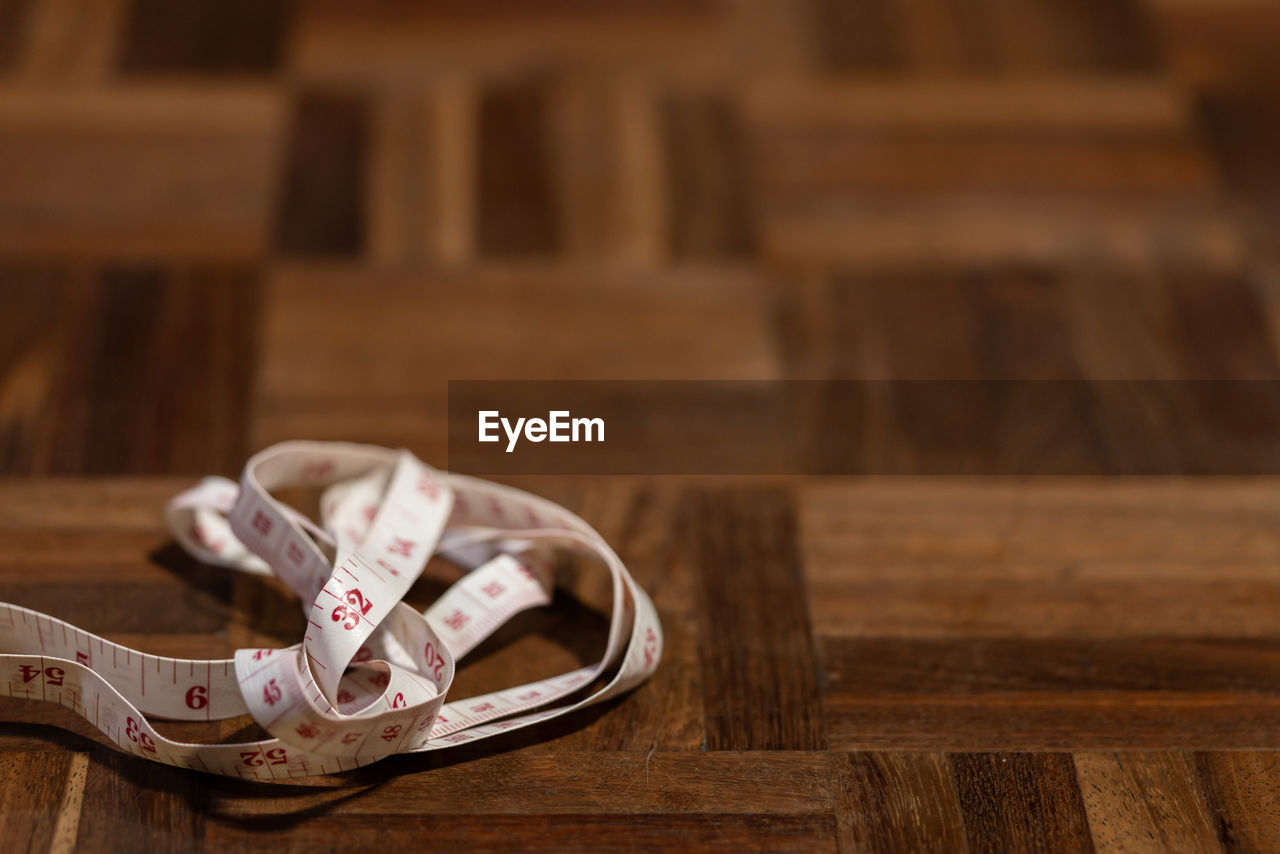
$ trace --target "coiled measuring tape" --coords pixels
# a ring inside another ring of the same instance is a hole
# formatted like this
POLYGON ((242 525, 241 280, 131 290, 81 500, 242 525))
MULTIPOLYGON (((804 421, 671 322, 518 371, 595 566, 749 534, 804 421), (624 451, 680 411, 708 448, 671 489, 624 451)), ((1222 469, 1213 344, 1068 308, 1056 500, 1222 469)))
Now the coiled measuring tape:
POLYGON ((255 574, 274 574, 300 596, 307 613, 307 631, 301 643, 284 649, 241 649, 229 660, 188 660, 149 655, 105 640, 49 615, 0 603, 0 694, 59 703, 77 712, 126 752, 161 763, 235 777, 269 779, 337 773, 395 754, 445 749, 545 721, 628 691, 654 672, 662 651, 662 630, 653 604, 606 543, 586 522, 558 505, 513 488, 429 468, 406 451, 343 443, 297 441, 273 445, 249 460, 239 485, 214 476, 172 499, 165 516, 173 536, 188 553, 205 562, 255 574), (555 548, 591 556, 612 576, 612 617, 602 658, 592 666, 485 695, 446 702, 456 662, 517 613, 551 602, 555 548), (248 713, 273 738, 237 744, 184 743, 163 737, 148 719, 220 720, 248 713), (435 553, 469 571, 423 613, 400 601, 435 553), (292 487, 321 488, 321 525, 271 495, 292 487))

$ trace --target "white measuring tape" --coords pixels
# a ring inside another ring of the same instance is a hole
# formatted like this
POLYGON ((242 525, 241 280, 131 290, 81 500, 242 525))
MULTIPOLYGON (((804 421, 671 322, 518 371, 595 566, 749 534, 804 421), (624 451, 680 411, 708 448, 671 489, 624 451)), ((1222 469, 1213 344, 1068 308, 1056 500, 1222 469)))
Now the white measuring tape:
POLYGON ((210 477, 170 501, 166 519, 176 541, 199 560, 246 572, 276 575, 299 595, 307 611, 308 629, 301 643, 284 649, 240 649, 230 660, 191 660, 153 656, 112 643, 45 614, 10 604, 0 605, 0 693, 61 704, 76 711, 125 751, 161 763, 242 778, 271 779, 341 772, 393 754, 443 749, 545 721, 628 691, 654 672, 662 651, 662 630, 653 604, 603 539, 584 521, 556 504, 510 487, 432 470, 407 452, 354 444, 298 441, 271 446, 249 460, 239 486, 223 478, 210 477), (482 696, 445 702, 457 661, 513 616, 552 599, 555 546, 593 557, 612 575, 612 621, 601 660, 592 666, 482 696), (173 741, 156 732, 147 716, 180 720, 214 720, 250 714, 272 739, 235 744, 199 744, 173 741), (469 570, 423 614, 400 601, 435 553, 469 570), (274 498, 270 493, 292 487, 321 487, 321 525, 274 498))

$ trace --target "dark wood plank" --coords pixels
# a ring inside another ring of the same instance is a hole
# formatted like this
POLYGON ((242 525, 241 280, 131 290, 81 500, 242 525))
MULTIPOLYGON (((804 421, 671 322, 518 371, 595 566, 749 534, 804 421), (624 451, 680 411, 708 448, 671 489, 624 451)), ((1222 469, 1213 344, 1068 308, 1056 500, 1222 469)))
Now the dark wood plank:
POLYGON ((1178 490, 1169 482, 1062 480, 1036 488, 1007 480, 991 480, 979 486, 954 479, 886 479, 873 485, 851 481, 808 484, 801 494, 803 542, 812 621, 821 637, 1122 639, 1148 637, 1275 638, 1272 548, 1276 548, 1274 500, 1260 482, 1199 480, 1195 490, 1178 490))
MULTIPOLYGON (((103 272, 90 335, 78 342, 64 394, 69 404, 63 411, 76 412, 79 401, 82 421, 71 423, 86 444, 56 461, 55 471, 105 473, 128 471, 142 473, 214 470, 232 470, 247 451, 244 432, 254 358, 255 276, 242 271, 170 271, 152 268, 114 268, 103 272), (162 412, 182 426, 182 430, 159 434, 162 412)), ((76 436, 68 431, 68 445, 76 436)))
POLYGON ((825 67, 834 71, 849 72, 889 71, 895 68, 901 55, 901 39, 893 24, 894 4, 889 0, 870 0, 860 3, 848 3, 841 0, 815 0, 812 33, 818 57, 825 67))
POLYGON ((743 256, 753 248, 750 204, 737 116, 731 103, 716 96, 672 98, 666 106, 666 154, 668 166, 667 184, 670 250, 674 256, 695 258, 743 256))
POLYGON ((1202 276, 1172 274, 1168 279, 1170 295, 1177 332, 1175 339, 1179 344, 1179 353, 1183 360, 1183 375, 1193 379, 1206 380, 1239 379, 1273 379, 1280 377, 1275 348, 1258 298, 1247 282, 1238 279, 1208 280, 1202 276))
MULTIPOLYGON (((1251 243, 1271 263, 1280 253, 1280 240, 1276 236, 1276 223, 1280 221, 1280 169, 1271 155, 1280 142, 1280 73, 1260 77, 1258 82, 1239 89, 1213 90, 1197 99, 1197 114, 1208 150, 1213 156, 1232 199, 1239 204, 1251 243)), ((1259 27, 1259 32, 1280 32, 1280 14, 1269 27, 1259 27)), ((1269 295, 1274 306, 1274 292, 1263 283, 1258 289, 1269 295)), ((1275 58, 1267 49, 1264 62, 1273 63, 1275 58)), ((1265 43, 1274 43, 1274 36, 1263 36, 1265 43)))
POLYGON ((1040 749, 1088 748, 1231 747, 1276 743, 1264 724, 1276 707, 1277 650, 1274 643, 1133 638, 1108 641, 1045 640, 1012 638, 934 641, 823 640, 827 718, 832 744, 853 747, 1040 749))
POLYGON ((725 6, 707 0, 673 3, 668 0, 632 0, 607 5, 549 0, 527 3, 494 2, 464 3, 453 0, 425 3, 383 0, 354 7, 334 0, 304 0, 290 56, 303 74, 384 86, 392 80, 421 80, 441 73, 476 73, 495 79, 527 78, 567 69, 586 78, 617 72, 663 72, 703 68, 723 54, 722 47, 713 45, 726 23, 725 6))
POLYGON ((0 322, 4 324, 5 334, 0 336, 0 364, 6 376, 20 379, 16 385, 21 393, 7 395, 0 403, 0 470, 10 474, 38 471, 51 464, 51 408, 56 395, 57 378, 64 369, 65 352, 71 348, 72 337, 62 320, 66 305, 81 303, 88 288, 83 283, 73 284, 71 275, 67 269, 42 265, 2 265, 0 269, 0 291, 4 296, 6 310, 0 322))
POLYGON ((831 760, 842 851, 920 851, 951 852, 964 851, 968 845, 949 758, 945 754, 923 753, 837 753, 831 760))
POLYGON ((245 431, 254 358, 256 302, 254 276, 242 270, 134 266, 84 272, 42 267, 20 267, 9 270, 2 286, 13 309, 1 322, 13 330, 1 359, 21 382, 16 393, 0 404, 0 469, 12 473, 118 473, 235 471, 247 452, 245 431), (167 418, 181 429, 161 429, 167 418))
MULTIPOLYGON (((485 751, 397 758, 387 768, 350 774, 328 785, 288 792, 288 805, 293 812, 323 811, 330 816, 372 816, 414 813, 441 816, 530 816, 611 814, 645 816, 668 815, 728 816, 733 815, 830 817, 832 802, 826 752, 623 752, 603 750, 587 752, 529 753, 524 751, 490 754, 485 751), (430 787, 437 795, 423 801, 425 787, 430 787)), ((212 811, 222 817, 268 817, 278 812, 277 802, 228 779, 213 782, 212 811)))
MULTIPOLYGON (((1007 49, 1023 63, 1019 67, 1028 71, 1049 64, 1062 68, 1121 73, 1155 72, 1161 63, 1161 47, 1146 5, 1140 0, 1082 0, 1039 0, 1019 7, 1020 15, 1012 21, 1006 20, 1002 29, 1007 49), (1022 41, 1021 35, 1031 30, 1039 51, 1022 41)), ((1005 8, 993 3, 988 5, 994 15, 1004 16, 1005 8)))
POLYGON ((909 7, 880 0, 855 13, 851 4, 823 2, 815 19, 815 38, 828 68, 845 72, 872 72, 888 68, 964 72, 1020 71, 1026 73, 1057 71, 1138 72, 1155 70, 1160 62, 1159 45, 1140 0, 1106 1, 1037 0, 1012 7, 995 2, 982 2, 961 7, 941 0, 932 0, 909 7))
POLYGON ((1168 66, 1173 76, 1184 84, 1197 90, 1229 95, 1272 85, 1276 80, 1276 63, 1273 47, 1280 32, 1280 9, 1265 0, 1246 0, 1232 3, 1200 2, 1161 2, 1147 4, 1158 22, 1168 66))
POLYGON ((1280 747, 1280 741, 1269 724, 1280 706, 1273 695, 1200 691, 1186 692, 1005 693, 955 697, 837 696, 829 699, 826 706, 829 737, 833 748, 847 750, 991 750, 1016 751, 1119 750, 1241 750, 1280 747))
POLYGON ((561 232, 555 188, 550 173, 548 90, 544 83, 536 81, 493 87, 483 93, 479 104, 478 203, 478 247, 482 255, 505 256, 547 255, 560 249, 561 232))
POLYGON ((990 491, 932 481, 924 492, 906 483, 884 483, 866 503, 856 500, 857 487, 826 487, 820 504, 804 503, 806 564, 811 610, 824 664, 826 721, 832 745, 846 749, 957 749, 1238 748, 1273 744, 1274 622, 1271 560, 1245 545, 1273 548, 1268 498, 1241 483, 1232 498, 1202 483, 1204 504, 1193 507, 1154 485, 1082 483, 1052 498, 1048 488, 1033 499, 1016 485, 990 484, 990 491), (1077 488, 1089 497, 1079 504, 1067 496, 1077 488))
POLYGON ((1280 109, 1276 105, 1276 91, 1264 89, 1260 91, 1246 90, 1241 92, 1209 93, 1197 101, 1197 116, 1203 128, 1208 146, 1232 191, 1245 201, 1274 207, 1280 188, 1280 170, 1268 155, 1280 141, 1280 109))
POLYGON ((0 74, 11 71, 16 65, 24 44, 25 27, 30 11, 33 7, 35 0, 8 0, 0 5, 0 74))
POLYGON ((35 752, 0 752, 0 837, 15 844, 19 840, 31 851, 54 850, 55 843, 68 851, 75 840, 76 824, 79 818, 80 798, 76 789, 84 787, 84 754, 35 752), (74 779, 71 772, 76 765, 78 774, 74 779))
POLYGON ((826 743, 809 622, 804 597, 792 496, 784 490, 764 488, 738 491, 700 490, 689 494, 682 512, 683 538, 695 559, 701 586, 700 606, 704 617, 698 639, 703 675, 708 750, 823 749, 826 743))
POLYGON ((175 5, 158 0, 130 0, 130 6, 119 55, 119 67, 124 73, 142 75, 172 73, 226 74, 265 73, 276 70, 280 64, 289 3, 283 0, 206 0, 175 5))
POLYGON ((1093 851, 1094 847, 1070 755, 1060 754, 991 754, 954 754, 950 760, 970 851, 1093 851))
MULTIPOLYGON (((428 838, 443 850, 458 850, 475 846, 485 850, 520 852, 536 848, 559 851, 687 851, 691 846, 704 851, 837 851, 832 821, 812 816, 624 815, 598 814, 567 819, 554 816, 421 816, 410 814, 393 818, 373 818, 354 826, 349 818, 315 817, 306 823, 306 834, 291 834, 278 849, 301 854, 328 840, 354 837, 375 848, 411 846, 428 838)), ((275 818, 248 822, 212 824, 208 834, 209 844, 224 847, 246 847, 261 841, 263 832, 275 818)))
POLYGON ((1158 264, 1176 255, 1201 268, 1239 264, 1238 224, 1221 214, 1217 170, 1200 142, 1189 108, 1174 85, 1075 79, 1032 82, 1035 77, 953 78, 941 75, 905 81, 880 78, 826 79, 817 87, 770 78, 749 88, 743 101, 750 197, 764 253, 810 272, 848 265, 878 275, 936 265, 944 275, 1016 262, 1056 267, 1158 264))
POLYGON ((853 122, 835 132, 829 127, 761 127, 756 160, 767 173, 760 177, 779 207, 840 201, 945 201, 948 197, 993 198, 1033 195, 1056 200, 1148 198, 1189 201, 1212 187, 1213 174, 1209 161, 1190 135, 1168 133, 1163 127, 1087 128, 1059 128, 1052 135, 1038 128, 969 128, 958 136, 954 127, 934 128, 885 125, 873 135, 859 135, 853 122))
POLYGON ((76 851, 114 851, 123 848, 161 852, 189 851, 201 847, 206 825, 208 776, 152 763, 139 763, 136 758, 110 750, 94 751, 84 785, 83 802, 76 840, 76 851))
POLYGON ((1047 691, 1079 694, 1092 691, 1179 692, 1256 692, 1265 696, 1271 687, 1280 683, 1280 641, 1133 637, 1112 639, 1012 638, 887 639, 832 639, 822 642, 827 694, 968 695, 1047 691))
POLYGON ((369 119, 367 102, 356 96, 306 90, 299 97, 294 110, 286 155, 284 180, 275 220, 275 246, 283 254, 306 256, 358 256, 366 241, 365 184, 365 165, 369 144, 369 119))
POLYGON ((225 624, 227 609, 216 597, 192 592, 186 583, 166 584, 126 584, 81 580, 61 585, 52 583, 0 584, 0 599, 12 602, 74 622, 91 632, 112 635, 122 632, 147 635, 178 634, 220 630, 225 624))
POLYGON ((457 273, 432 272, 426 280, 414 275, 390 276, 299 267, 279 271, 271 281, 264 310, 262 354, 254 418, 256 444, 307 436, 410 447, 434 465, 447 464, 447 392, 449 379, 718 379, 777 375, 763 282, 728 271, 681 271, 658 275, 592 268, 573 271, 554 266, 498 266, 457 273), (336 341, 356 341, 360 345, 335 348, 336 341), (356 330, 378 330, 370 337, 356 330))
POLYGON ((778 308, 789 375, 797 377, 866 379, 1065 380, 1085 378, 1076 356, 1075 331, 1069 322, 1074 285, 1070 278, 1046 267, 1005 265, 957 272, 941 269, 912 272, 843 274, 779 282, 778 308))

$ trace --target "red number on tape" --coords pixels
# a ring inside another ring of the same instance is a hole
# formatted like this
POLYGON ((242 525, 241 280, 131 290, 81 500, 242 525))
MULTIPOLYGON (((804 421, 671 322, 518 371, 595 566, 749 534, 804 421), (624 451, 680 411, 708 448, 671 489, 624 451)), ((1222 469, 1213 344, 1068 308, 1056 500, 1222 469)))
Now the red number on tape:
POLYGON ((155 753, 157 749, 152 738, 147 733, 140 731, 139 722, 131 717, 127 717, 126 722, 126 730, 125 735, 130 740, 140 745, 142 749, 148 752, 155 753))
POLYGON ((197 685, 190 688, 186 693, 185 702, 189 709, 196 710, 205 708, 208 704, 207 688, 203 685, 197 685))
POLYGON ((652 667, 657 650, 657 637, 652 627, 646 628, 645 643, 643 651, 644 655, 646 668, 652 667))
POLYGON ((263 698, 266 703, 273 706, 276 702, 280 700, 282 696, 282 691, 273 677, 263 688, 263 698))
POLYGON ((359 624, 361 616, 367 615, 372 606, 372 601, 366 601, 358 589, 352 589, 346 593, 345 598, 347 604, 340 604, 332 611, 332 620, 336 622, 344 621, 343 628, 347 630, 352 630, 359 624))
POLYGON ((417 485, 418 491, 432 500, 436 499, 439 493, 439 487, 430 475, 424 473, 420 478, 417 485))
POLYGON ((425 646, 424 652, 427 665, 431 670, 434 678, 437 681, 441 680, 443 675, 443 669, 445 662, 436 650, 432 643, 428 642, 425 646))

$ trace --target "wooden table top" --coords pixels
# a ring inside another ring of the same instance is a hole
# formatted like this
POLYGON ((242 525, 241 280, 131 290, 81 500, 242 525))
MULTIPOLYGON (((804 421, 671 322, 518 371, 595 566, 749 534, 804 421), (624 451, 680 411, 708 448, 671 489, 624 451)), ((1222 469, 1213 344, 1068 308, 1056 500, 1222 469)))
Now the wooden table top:
MULTIPOLYGON (((64 835, 92 844, 129 839, 148 849, 256 845, 283 835, 294 851, 355 834, 389 846, 430 839, 448 849, 464 847, 824 848, 1043 849, 1166 847, 1174 850, 1267 849, 1280 832, 1275 806, 1280 779, 1280 642, 1276 641, 1280 515, 1277 480, 1179 480, 831 479, 805 483, 684 483, 644 478, 525 481, 595 522, 653 596, 667 631, 666 657, 652 681, 620 701, 495 743, 424 757, 397 757, 340 777, 254 785, 155 765, 116 753, 68 710, 5 698, 0 736, 4 833, 40 849, 64 835)), ((11 481, 0 486, 0 594, 130 645, 173 656, 224 657, 240 646, 294 643, 305 619, 280 584, 197 565, 171 546, 154 512, 182 478, 11 481)), ((520 622, 463 670, 460 696, 585 664, 601 644, 605 624, 574 595, 520 622)), ((172 734, 211 734, 201 725, 169 725, 172 734)), ((237 719, 212 734, 228 738, 246 724, 237 719)))
MULTIPOLYGON (((205 658, 300 638, 301 611, 278 584, 197 565, 168 542, 159 517, 165 499, 207 472, 234 475, 254 449, 288 438, 340 439, 406 447, 443 466, 448 379, 788 379, 1277 380, 1280 309, 1280 10, 1272 0, 1032 0, 959 4, 946 0, 510 0, 346 3, 335 0, 0 0, 0 599, 42 610, 152 653, 205 658)), ((903 420, 859 424, 887 441, 871 447, 905 477, 524 477, 517 484, 570 506, 604 533, 657 603, 667 634, 666 657, 653 679, 624 699, 478 749, 393 759, 335 778, 252 785, 140 762, 111 749, 65 709, 0 700, 0 836, 6 850, 473 849, 1280 851, 1280 480, 1273 476, 1122 478, 1181 426, 1120 408, 1093 423, 1078 477, 928 477, 914 443, 946 438, 946 427, 903 420)), ((568 592, 485 647, 460 678, 464 694, 566 668, 598 650, 602 625, 589 588, 568 592)), ((250 734, 243 719, 206 735, 250 734)), ((1230 429, 1249 432, 1249 418, 1223 412, 1230 429)))

